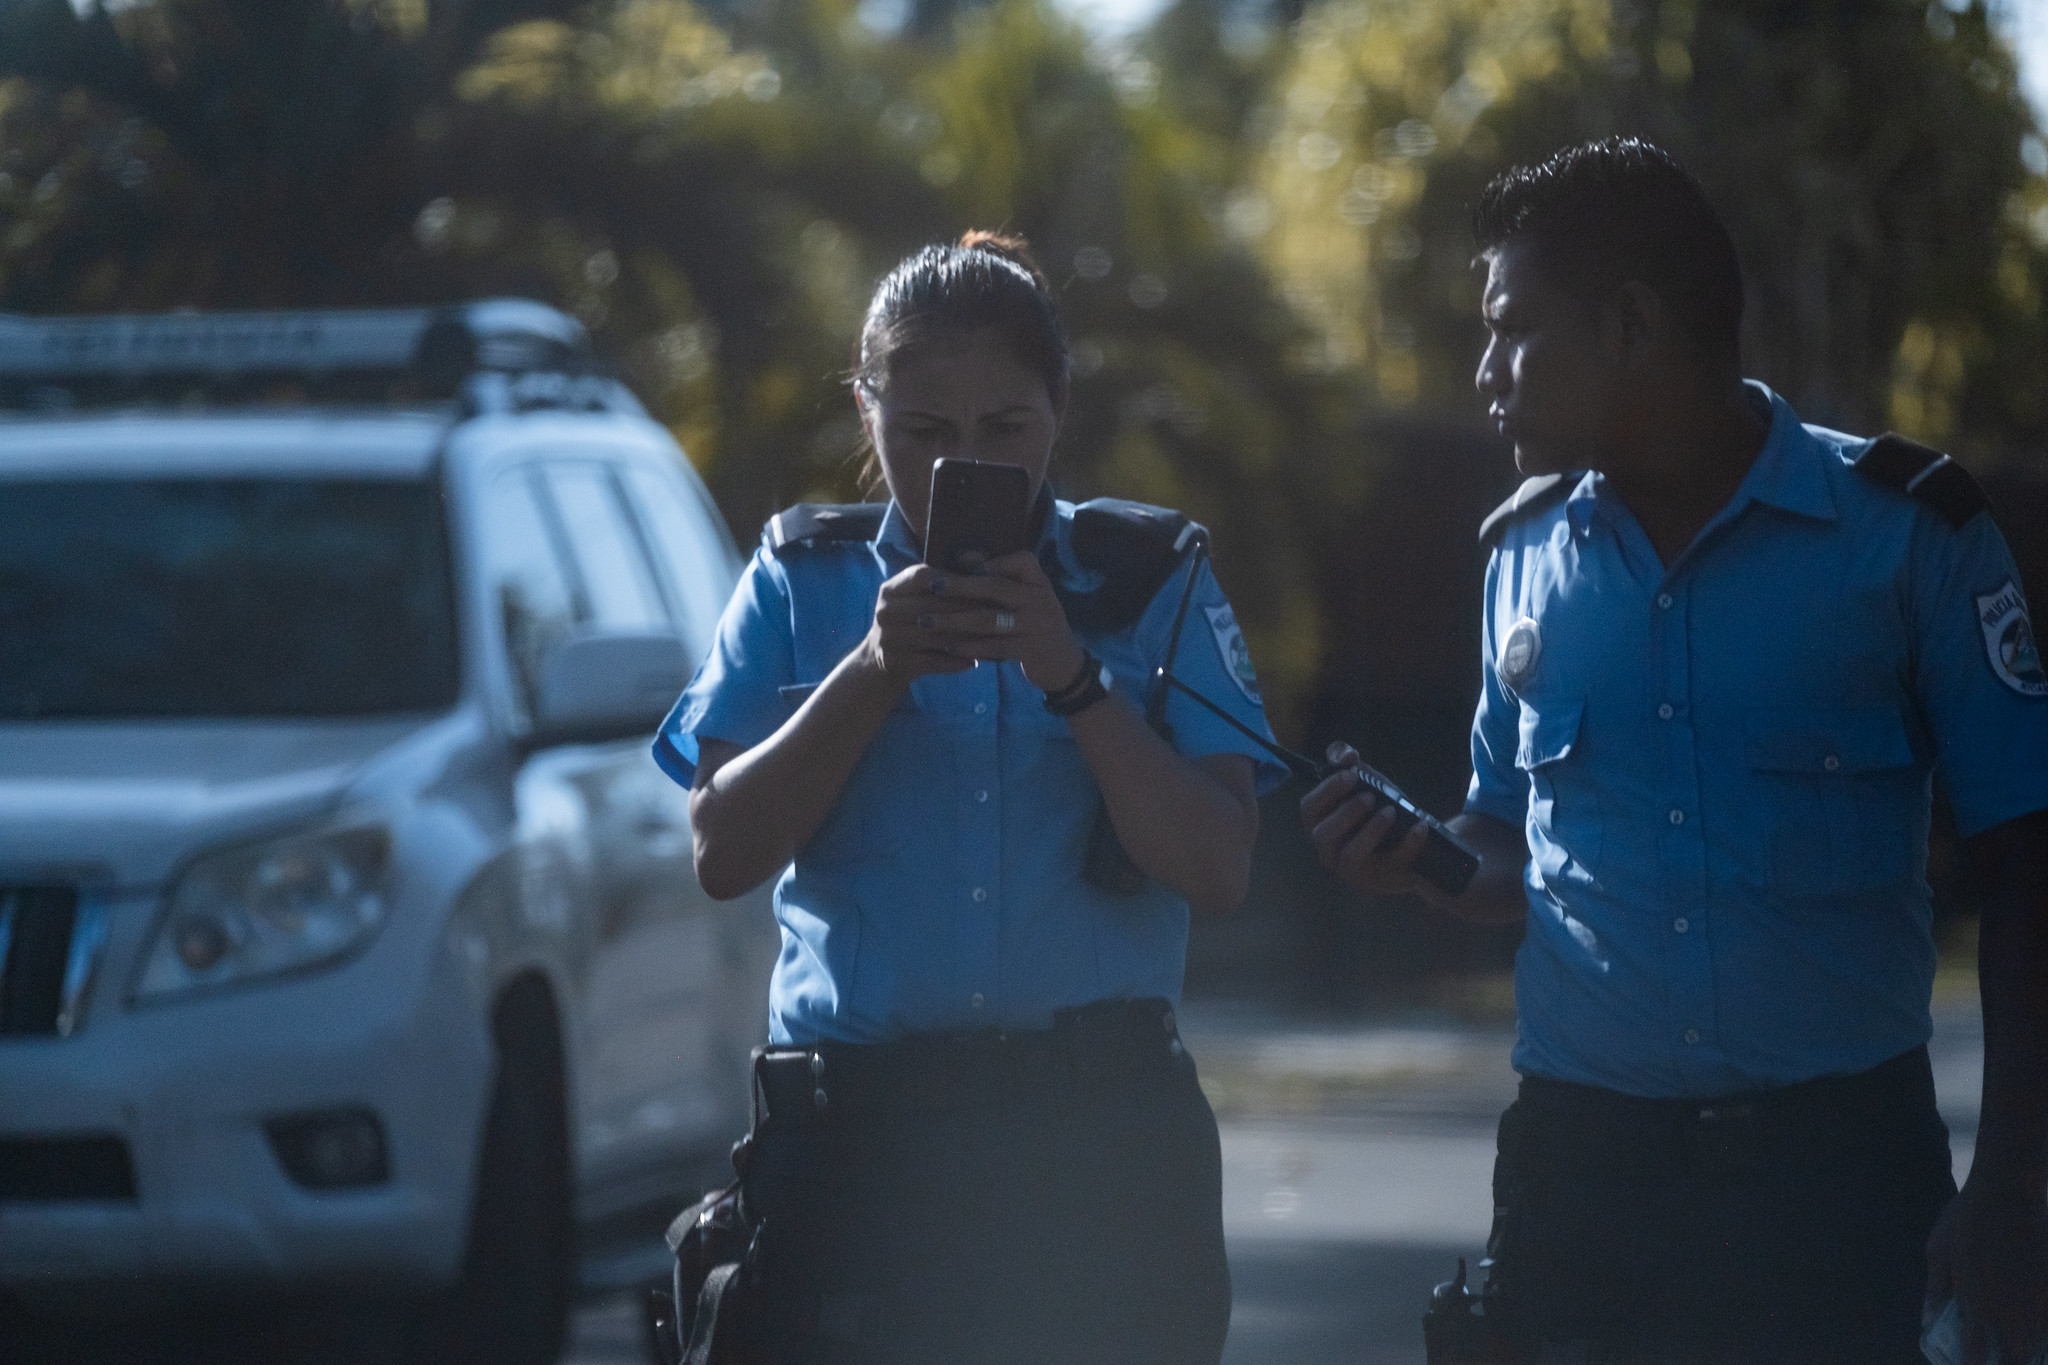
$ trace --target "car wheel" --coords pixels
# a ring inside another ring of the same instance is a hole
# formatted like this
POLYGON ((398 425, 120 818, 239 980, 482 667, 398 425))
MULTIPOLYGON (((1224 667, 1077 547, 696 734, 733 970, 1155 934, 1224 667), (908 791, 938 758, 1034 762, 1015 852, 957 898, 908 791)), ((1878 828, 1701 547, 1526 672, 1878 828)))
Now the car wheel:
POLYGON ((516 998, 500 1011, 497 1072, 482 1140, 467 1249, 461 1278, 454 1290, 421 1315, 411 1357, 421 1365, 555 1365, 564 1347, 574 1288, 574 1240, 563 1073, 553 1013, 543 999, 538 1008, 520 1008, 516 998))

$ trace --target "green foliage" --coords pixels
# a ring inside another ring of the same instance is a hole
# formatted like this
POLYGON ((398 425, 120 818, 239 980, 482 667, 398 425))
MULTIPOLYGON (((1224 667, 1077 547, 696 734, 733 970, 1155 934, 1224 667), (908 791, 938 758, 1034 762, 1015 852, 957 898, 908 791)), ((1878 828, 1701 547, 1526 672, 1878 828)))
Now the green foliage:
POLYGON ((345 5, 333 0, 165 0, 74 21, 64 0, 37 1, 10 19, 0 120, 9 150, 9 235, 0 247, 0 307, 33 311, 366 302, 528 292, 577 310, 704 470, 740 532, 797 497, 856 497, 858 432, 841 379, 872 281, 906 250, 973 225, 1009 226, 1030 234, 1063 289, 1079 365, 1058 480, 1077 495, 1109 490, 1183 506, 1217 526, 1222 570, 1240 599, 1282 710, 1313 678, 1317 621, 1305 543, 1287 533, 1299 507, 1317 502, 1322 468, 1353 408, 1340 382, 1286 364, 1297 324, 1255 263, 1215 227, 1216 208, 1241 170, 1234 105, 1213 103, 1218 88, 1243 105, 1262 73, 1222 51, 1197 4, 1162 27, 1161 48, 1199 46, 1215 85, 1162 87, 1154 57, 1089 49, 1084 34, 1027 0, 961 13, 942 42, 890 41, 864 29, 845 0, 792 0, 722 23, 682 0, 567 5, 345 5), (1194 95, 1212 102, 1201 120, 1180 113, 1194 95))
POLYGON ((1620 130, 1658 137, 1694 166, 1731 219, 1751 274, 1750 367, 1816 416, 1864 430, 1890 425, 1981 453, 2048 445, 2040 377, 2048 368, 2048 149, 2022 153, 2031 124, 1982 12, 1889 0, 1319 0, 1292 29, 1251 23, 1218 0, 1180 0, 1134 43, 1095 43, 1039 0, 916 3, 904 36, 873 32, 848 0, 778 0, 717 13, 676 0, 152 0, 76 15, 67 0, 13 0, 0 20, 0 309, 38 312, 373 303, 525 292, 576 310, 705 473, 741 535, 781 503, 858 494, 857 429, 841 379, 871 283, 909 248, 980 225, 1029 234, 1063 292, 1078 374, 1056 478, 1074 495, 1110 492, 1182 506, 1215 529, 1219 559, 1286 727, 1318 677, 1322 628, 1333 616, 1332 553, 1383 465, 1369 418, 1401 411, 1477 416, 1467 383, 1479 342, 1465 209, 1488 175, 1572 139, 1620 130))
POLYGON ((2047 160, 2016 84, 2012 57, 1994 40, 1981 2, 1959 12, 1920 0, 1610 0, 1328 0, 1310 9, 1267 118, 1274 131, 1256 184, 1270 198, 1272 226, 1261 247, 1291 298, 1317 323, 1320 363, 1361 366, 1383 404, 1446 407, 1461 402, 1480 342, 1465 215, 1486 178, 1572 141, 1622 131, 1665 144, 1694 170, 1731 224, 1749 281, 1745 368, 1791 396, 1807 417, 1863 432, 1892 425, 1985 462, 2010 449, 2048 445, 2041 297, 2048 267, 2047 160))

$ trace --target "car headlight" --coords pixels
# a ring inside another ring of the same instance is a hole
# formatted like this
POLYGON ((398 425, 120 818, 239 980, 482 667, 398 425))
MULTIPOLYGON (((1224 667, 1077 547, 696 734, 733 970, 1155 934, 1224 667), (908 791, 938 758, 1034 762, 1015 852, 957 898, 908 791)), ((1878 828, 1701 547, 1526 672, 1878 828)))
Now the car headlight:
POLYGON ((366 943, 383 924, 389 904, 390 832, 380 827, 360 827, 293 836, 207 855, 192 865, 179 880, 152 938, 134 996, 139 1000, 226 985, 337 961, 366 943))

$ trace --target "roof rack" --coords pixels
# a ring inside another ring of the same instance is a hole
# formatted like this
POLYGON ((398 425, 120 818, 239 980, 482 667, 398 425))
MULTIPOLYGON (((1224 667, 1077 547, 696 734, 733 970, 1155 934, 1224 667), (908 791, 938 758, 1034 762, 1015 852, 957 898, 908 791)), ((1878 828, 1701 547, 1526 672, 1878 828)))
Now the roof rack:
POLYGON ((517 411, 535 408, 640 412, 640 406, 623 386, 603 372, 580 321, 531 299, 493 299, 443 307, 89 316, 40 318, 0 315, 0 409, 48 411, 142 403, 329 402, 405 403, 455 400, 471 411, 517 411))

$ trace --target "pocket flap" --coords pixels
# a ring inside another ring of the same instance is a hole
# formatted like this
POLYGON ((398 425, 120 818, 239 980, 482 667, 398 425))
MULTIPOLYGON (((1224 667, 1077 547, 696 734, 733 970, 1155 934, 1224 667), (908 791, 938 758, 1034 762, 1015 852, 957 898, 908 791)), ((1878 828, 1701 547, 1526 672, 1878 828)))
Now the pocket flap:
POLYGON ((1914 759, 1901 714, 1893 708, 1768 709, 1750 713, 1747 729, 1747 756, 1755 770, 1804 774, 1857 773, 1907 767, 1914 759))
POLYGON ((1565 758, 1572 751, 1581 722, 1583 702, 1579 699, 1531 704, 1525 697, 1520 716, 1517 765, 1525 771, 1565 758))

